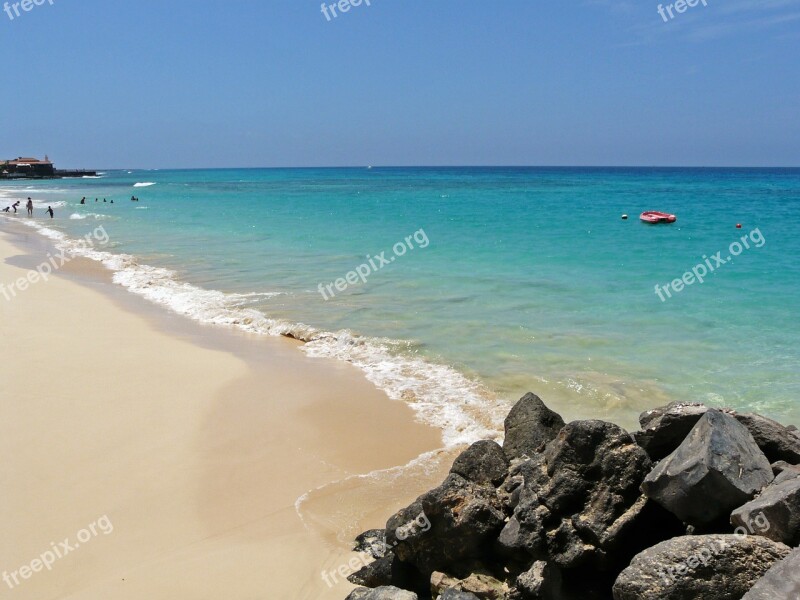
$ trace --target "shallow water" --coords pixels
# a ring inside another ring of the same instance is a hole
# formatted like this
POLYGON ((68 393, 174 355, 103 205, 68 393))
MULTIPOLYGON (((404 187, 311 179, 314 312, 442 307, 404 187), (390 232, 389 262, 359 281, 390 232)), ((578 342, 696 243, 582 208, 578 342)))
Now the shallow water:
POLYGON ((698 401, 756 410, 788 422, 800 420, 798 372, 800 332, 795 316, 799 287, 800 170, 692 169, 364 169, 323 169, 170 171, 112 171, 97 179, 4 183, 0 189, 6 195, 34 197, 38 225, 77 239, 102 226, 111 241, 89 253, 116 271, 115 280, 137 293, 197 319, 269 333, 290 333, 309 341, 304 350, 314 356, 335 356, 354 363, 393 397, 410 402, 422 420, 442 426, 446 443, 464 442, 498 432, 508 405, 531 389, 570 418, 609 418, 631 428, 639 411, 673 400, 698 401), (735 241, 740 254, 692 284, 662 301, 655 290, 700 265, 715 265, 714 254, 726 260, 735 241), (383 253, 388 263, 339 293, 334 282, 383 253), (674 225, 648 226, 637 220, 642 210, 664 210, 679 215, 674 225), (42 219, 45 205, 53 204, 57 219, 42 219))

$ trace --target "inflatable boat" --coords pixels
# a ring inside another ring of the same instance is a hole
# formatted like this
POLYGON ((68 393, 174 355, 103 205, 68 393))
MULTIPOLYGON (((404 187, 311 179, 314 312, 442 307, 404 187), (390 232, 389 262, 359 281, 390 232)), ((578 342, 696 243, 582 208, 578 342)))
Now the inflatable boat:
POLYGON ((674 223, 677 219, 676 215, 657 211, 645 211, 640 216, 641 221, 652 224, 663 223, 674 223))

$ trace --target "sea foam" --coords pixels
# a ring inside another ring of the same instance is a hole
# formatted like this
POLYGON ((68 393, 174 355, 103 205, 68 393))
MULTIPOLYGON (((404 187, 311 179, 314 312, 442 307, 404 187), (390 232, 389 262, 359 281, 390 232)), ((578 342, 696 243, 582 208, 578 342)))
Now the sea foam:
POLYGON ((72 220, 84 220, 88 218, 96 220, 110 220, 115 218, 111 216, 98 213, 72 213, 69 218, 72 220))
POLYGON ((60 232, 33 221, 23 222, 55 242, 57 247, 71 254, 96 260, 113 272, 113 282, 148 300, 201 323, 235 328, 252 333, 274 336, 290 336, 304 342, 302 349, 309 357, 332 358, 347 362, 360 369, 368 379, 392 399, 407 403, 421 422, 441 429, 444 446, 451 447, 474 442, 479 439, 500 439, 502 430, 502 413, 493 409, 496 398, 484 385, 465 376, 450 366, 434 363, 408 352, 411 343, 407 341, 359 336, 348 330, 324 331, 305 324, 273 318, 250 306, 255 301, 277 295, 276 291, 240 294, 205 289, 180 280, 176 271, 140 263, 136 257, 128 254, 117 254, 93 248, 60 232))

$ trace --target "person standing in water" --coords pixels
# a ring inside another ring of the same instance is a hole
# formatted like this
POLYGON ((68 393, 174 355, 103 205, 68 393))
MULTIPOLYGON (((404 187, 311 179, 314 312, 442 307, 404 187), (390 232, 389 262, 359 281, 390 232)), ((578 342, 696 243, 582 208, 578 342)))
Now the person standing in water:
POLYGON ((53 207, 48 206, 48 208, 46 212, 48 213, 51 219, 54 218, 54 212, 52 208, 53 207))
POLYGON ((80 202, 80 204, 84 205, 85 203, 86 198, 84 196, 80 202))
POLYGON ((33 215, 33 203, 30 197, 28 197, 26 205, 27 211, 27 215, 30 217, 34 216, 33 215))

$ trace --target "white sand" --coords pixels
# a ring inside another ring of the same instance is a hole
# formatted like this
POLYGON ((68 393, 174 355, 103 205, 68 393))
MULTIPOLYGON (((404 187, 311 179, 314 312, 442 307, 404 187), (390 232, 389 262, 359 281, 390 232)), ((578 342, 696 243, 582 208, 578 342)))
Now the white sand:
MULTIPOLYGON (((355 478, 311 494, 299 517, 294 504, 305 492, 352 475, 402 464, 439 445, 439 432, 414 423, 408 407, 389 400, 346 364, 308 359, 286 340, 258 339, 262 359, 258 368, 233 353, 194 344, 185 337, 159 331, 151 318, 130 312, 112 297, 59 275, 36 284, 9 301, 0 294, 0 338, 2 342, 0 445, 0 525, 0 567, 14 587, 0 580, 3 597, 36 600, 168 600, 343 599, 352 587, 345 583, 331 589, 322 581, 321 570, 333 570, 349 558, 346 537, 364 527, 381 525, 389 514, 434 484, 440 473, 395 481, 355 478), (74 544, 78 532, 106 515, 114 531, 106 534, 95 524, 97 535, 38 573, 19 569, 67 538, 74 544)), ((26 273, 5 260, 21 253, 4 233, 0 238, 0 283, 8 284, 26 273)))

